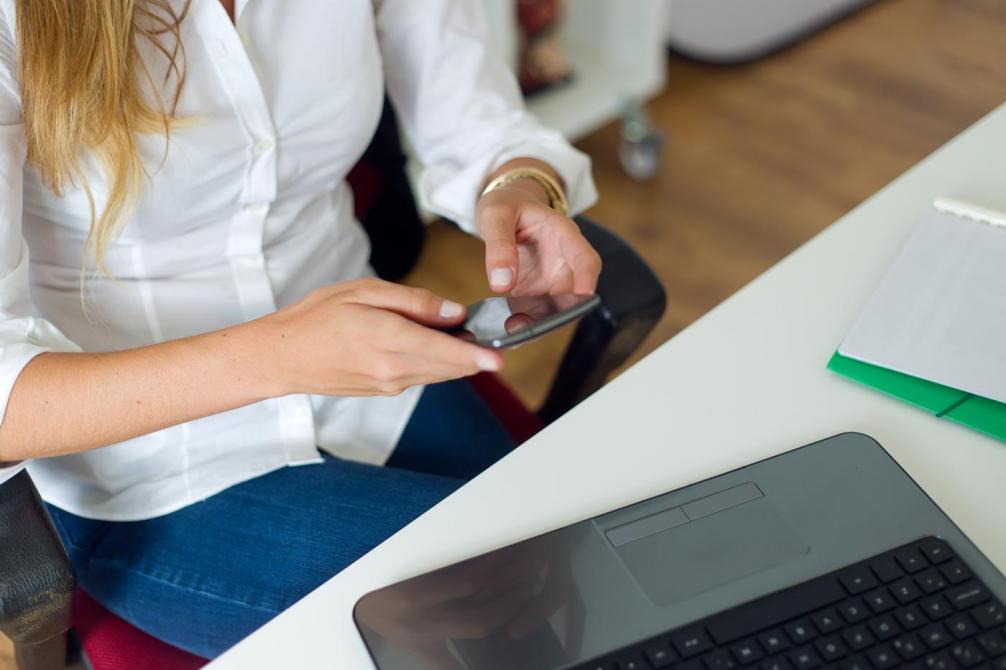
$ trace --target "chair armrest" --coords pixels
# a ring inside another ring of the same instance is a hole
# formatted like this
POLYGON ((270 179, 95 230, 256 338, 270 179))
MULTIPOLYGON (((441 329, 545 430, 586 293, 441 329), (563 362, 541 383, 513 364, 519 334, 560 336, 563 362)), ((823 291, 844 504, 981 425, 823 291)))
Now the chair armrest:
POLYGON ((603 264, 597 291, 602 300, 601 306, 579 323, 561 362, 546 400, 538 414, 546 423, 550 423, 602 386, 612 371, 626 361, 653 328, 665 310, 666 294, 655 273, 630 245, 613 233, 585 217, 577 217, 576 221, 584 235, 601 256, 603 264))
POLYGON ((70 614, 75 582, 68 556, 35 487, 25 470, 0 485, 0 630, 13 642, 20 667, 62 667, 65 650, 59 644, 70 625, 70 614))

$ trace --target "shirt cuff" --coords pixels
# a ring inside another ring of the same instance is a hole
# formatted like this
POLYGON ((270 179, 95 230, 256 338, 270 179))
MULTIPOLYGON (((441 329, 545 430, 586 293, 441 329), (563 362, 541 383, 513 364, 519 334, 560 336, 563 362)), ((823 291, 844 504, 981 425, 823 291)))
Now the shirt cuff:
POLYGON ((421 174, 418 188, 421 205, 427 210, 455 222, 468 233, 477 234, 475 223, 476 204, 486 177, 505 163, 516 158, 530 158, 539 160, 551 166, 562 178, 571 216, 578 214, 595 203, 597 199, 597 191, 591 175, 591 162, 588 156, 569 145, 559 132, 545 131, 542 138, 513 144, 456 172, 449 171, 442 168, 425 168, 421 174))

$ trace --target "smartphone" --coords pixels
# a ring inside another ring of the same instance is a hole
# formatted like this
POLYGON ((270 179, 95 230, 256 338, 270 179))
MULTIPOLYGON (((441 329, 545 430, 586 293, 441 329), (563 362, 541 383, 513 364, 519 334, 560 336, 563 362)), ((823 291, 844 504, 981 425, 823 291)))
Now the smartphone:
POLYGON ((551 296, 491 297, 468 306, 466 321, 460 326, 450 330, 451 333, 485 347, 500 349, 516 346, 537 338, 588 314, 600 305, 600 298, 596 295, 563 294, 551 296))

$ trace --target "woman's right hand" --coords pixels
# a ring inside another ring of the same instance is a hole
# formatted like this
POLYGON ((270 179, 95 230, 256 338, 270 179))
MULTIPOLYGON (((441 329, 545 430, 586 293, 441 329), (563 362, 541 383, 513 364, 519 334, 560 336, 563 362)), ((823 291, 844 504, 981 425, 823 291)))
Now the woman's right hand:
POLYGON ((444 299, 425 289, 412 288, 374 279, 364 279, 319 288, 298 302, 246 325, 254 331, 272 396, 300 393, 345 396, 397 395, 410 386, 443 381, 502 368, 502 359, 499 353, 464 341, 426 326, 447 327, 459 324, 465 316, 465 307, 444 299))

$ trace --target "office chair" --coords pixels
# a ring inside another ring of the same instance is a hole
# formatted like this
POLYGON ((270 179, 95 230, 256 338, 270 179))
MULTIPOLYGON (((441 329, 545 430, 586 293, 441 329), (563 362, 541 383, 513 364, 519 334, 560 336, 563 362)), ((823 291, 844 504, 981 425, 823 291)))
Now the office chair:
MULTIPOLYGON (((26 470, 0 485, 0 630, 13 641, 19 670, 48 670, 65 667, 67 656, 67 631, 72 627, 70 659, 82 652, 92 670, 196 670, 208 661, 155 639, 104 609, 76 585, 65 549, 26 470)), ((561 361, 544 404, 537 412, 531 412, 496 375, 484 373, 471 378, 471 383, 519 444, 603 385, 608 375, 628 358, 654 326, 665 309, 665 294, 655 274, 629 245, 594 222, 580 216, 576 222, 604 260, 598 288, 603 305, 579 323, 561 361)), ((387 106, 372 144, 349 178, 355 195, 357 215, 373 240, 371 263, 380 276, 391 280, 403 277, 417 260, 423 241, 423 225, 418 216, 404 170, 405 163, 393 115, 387 106)))

